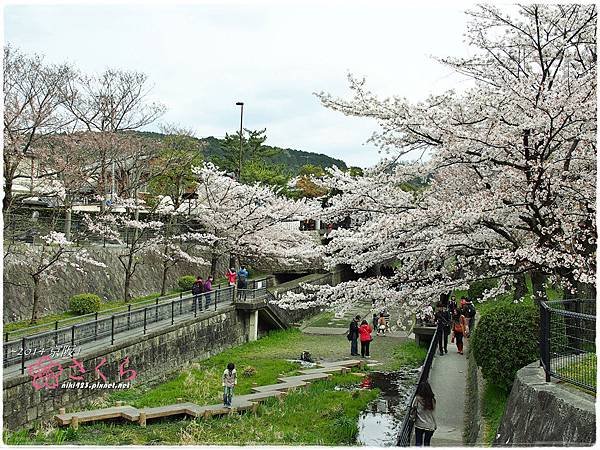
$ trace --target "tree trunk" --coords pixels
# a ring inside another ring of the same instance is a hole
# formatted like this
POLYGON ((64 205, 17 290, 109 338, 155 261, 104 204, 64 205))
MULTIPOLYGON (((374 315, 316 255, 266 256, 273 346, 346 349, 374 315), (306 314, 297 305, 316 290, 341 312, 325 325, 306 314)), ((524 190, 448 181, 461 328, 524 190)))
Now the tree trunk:
POLYGON ((526 275, 522 273, 515 276, 516 279, 514 289, 515 287, 514 294, 514 299, 517 300, 524 297, 527 293, 528 292, 527 287, 525 276, 526 275))
POLYGON ((65 218, 64 231, 66 240, 69 241, 71 240, 71 221, 72 211, 70 206, 68 206, 65 212, 65 218))
POLYGON ((39 297, 39 288, 40 280, 39 276, 32 276, 33 282, 33 297, 32 314, 30 324, 36 324, 38 319, 39 297))
POLYGON ((4 187, 3 210, 4 213, 9 210, 10 207, 12 202, 12 188, 13 182, 12 178, 6 177, 6 170, 5 172, 4 187))
POLYGON ((124 292, 124 301, 129 304, 130 298, 130 289, 131 275, 128 269, 125 271, 124 292))
POLYGON ((536 304, 538 304, 542 301, 548 300, 547 299, 545 288, 546 275, 541 272, 537 271, 531 271, 531 277, 533 293, 532 294, 534 297, 536 304))
POLYGON ((217 269, 217 266, 219 255, 215 253, 212 253, 211 256, 211 263, 210 276, 211 274, 214 278, 215 277, 217 269))
POLYGON ((166 292, 167 275, 169 267, 168 266, 167 262, 163 262, 163 272, 162 276, 161 289, 160 296, 164 296, 166 292))

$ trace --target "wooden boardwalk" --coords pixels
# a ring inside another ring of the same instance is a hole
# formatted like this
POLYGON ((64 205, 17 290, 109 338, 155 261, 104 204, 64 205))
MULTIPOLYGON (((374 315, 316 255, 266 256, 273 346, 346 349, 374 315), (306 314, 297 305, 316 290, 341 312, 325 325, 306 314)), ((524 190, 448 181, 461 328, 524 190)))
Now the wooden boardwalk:
POLYGON ((273 397, 282 397, 289 391, 307 386, 311 382, 330 378, 332 373, 347 373, 353 367, 362 366, 365 361, 357 360, 344 360, 335 362, 319 363, 319 368, 298 370, 302 375, 277 378, 280 383, 270 385, 253 387, 253 393, 244 395, 234 396, 231 408, 227 408, 221 404, 200 406, 189 402, 163 406, 139 409, 128 405, 122 405, 118 402, 117 406, 103 409, 66 413, 62 408, 59 414, 55 416, 57 423, 62 426, 69 425, 76 430, 81 423, 121 418, 131 422, 136 422, 145 427, 147 420, 172 416, 187 415, 195 418, 199 417, 206 418, 213 416, 219 416, 246 411, 255 411, 259 403, 273 397))

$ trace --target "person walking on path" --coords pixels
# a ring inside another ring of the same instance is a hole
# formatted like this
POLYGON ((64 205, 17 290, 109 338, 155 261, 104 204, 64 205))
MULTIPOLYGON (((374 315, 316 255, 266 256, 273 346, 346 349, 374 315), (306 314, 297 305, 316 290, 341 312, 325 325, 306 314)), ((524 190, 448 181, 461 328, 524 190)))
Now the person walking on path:
POLYGON ((384 335, 387 328, 387 323, 383 312, 381 312, 377 322, 377 335, 379 336, 380 334, 384 335))
POLYGON ((194 297, 193 300, 194 303, 191 310, 195 310, 198 307, 201 312, 202 310, 202 295, 204 288, 204 284, 203 279, 199 276, 197 276, 196 280, 192 286, 192 293, 194 297))
POLYGON ((466 336, 469 337, 474 325, 476 310, 471 300, 467 298, 466 300, 465 309, 465 316, 467 320, 469 332, 470 333, 466 336))
POLYGON ((444 307, 443 303, 439 302, 436 306, 435 320, 438 328, 438 335, 439 351, 441 355, 447 354, 448 337, 451 331, 451 317, 449 311, 444 307))
POLYGON ((350 322, 348 334, 347 336, 351 343, 351 356, 359 356, 358 352, 358 348, 359 326, 360 316, 358 315, 350 322))
POLYGON ((464 317, 462 309, 457 309, 452 317, 452 331, 453 335, 452 337, 452 341, 456 340, 456 344, 457 348, 459 354, 463 355, 463 336, 468 334, 468 329, 465 316, 464 317))
POLYGON ((232 400, 234 391, 234 387, 237 383, 237 375, 234 363, 228 363, 227 367, 223 374, 222 380, 222 384, 224 389, 223 400, 224 406, 231 408, 232 404, 232 400))
POLYGON ((366 320, 363 320, 359 328, 359 332, 361 345, 361 356, 364 358, 370 358, 369 348, 371 343, 372 339, 371 333, 373 330, 366 320))
POLYGON ((415 436, 415 446, 430 446, 431 439, 437 427, 434 415, 436 401, 430 385, 427 381, 423 381, 418 385, 414 401, 411 407, 411 414, 414 418, 415 436))
POLYGON ((454 312, 458 307, 455 296, 452 296, 449 302, 448 307, 450 313, 453 314, 454 312))
POLYGON ((207 279, 204 284, 205 300, 206 301, 205 305, 206 309, 208 309, 211 303, 211 293, 213 289, 212 286, 213 278, 211 274, 207 279))
POLYGON ((237 274, 233 268, 231 268, 226 271, 225 275, 228 280, 229 286, 236 286, 237 274))

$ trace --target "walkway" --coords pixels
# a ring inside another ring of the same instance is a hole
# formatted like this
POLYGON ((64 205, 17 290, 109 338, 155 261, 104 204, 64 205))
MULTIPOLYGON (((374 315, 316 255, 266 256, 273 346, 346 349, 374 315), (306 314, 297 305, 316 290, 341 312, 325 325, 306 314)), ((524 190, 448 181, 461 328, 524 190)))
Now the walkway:
POLYGON ((220 416, 250 410, 255 411, 259 403, 271 397, 280 397, 284 395, 290 390, 307 386, 311 381, 324 380, 330 378, 332 373, 347 373, 353 367, 360 366, 365 363, 360 360, 345 360, 335 362, 319 363, 320 368, 298 370, 302 375, 277 378, 280 383, 252 388, 253 394, 234 396, 232 408, 226 408, 221 404, 200 406, 190 402, 157 407, 138 409, 127 405, 88 411, 67 413, 63 411, 54 417, 60 426, 70 425, 76 430, 80 423, 118 418, 123 418, 132 422, 138 422, 141 426, 145 426, 148 419, 161 418, 176 415, 188 415, 192 417, 200 417, 207 418, 213 416, 220 416))
MULTIPOLYGON (((94 341, 76 345, 76 355, 93 350, 105 349, 111 345, 111 337, 107 336, 94 341)), ((115 345, 132 337, 139 336, 143 334, 143 326, 141 326, 122 331, 115 335, 114 341, 115 345)), ((172 319, 169 317, 156 322, 148 323, 146 327, 146 334, 163 329, 165 329, 172 326, 172 319)), ((224 309, 232 307, 232 303, 223 303, 217 305, 216 311, 213 304, 212 309, 197 312, 197 320, 201 320, 207 318, 224 309)), ((21 362, 3 368, 3 375, 5 379, 9 377, 21 374, 21 362)), ((194 318, 194 312, 174 317, 173 324, 181 323, 194 318)), ((25 373, 27 373, 27 367, 36 362, 38 358, 33 358, 25 362, 25 373)), ((70 356, 54 360, 61 362, 70 361, 70 356)))
POLYGON ((466 354, 470 340, 465 338, 464 355, 457 354, 456 344, 448 343, 448 353, 442 356, 436 350, 429 376, 429 381, 436 398, 436 415, 437 429, 432 438, 431 444, 438 447, 463 446, 464 414, 467 368, 468 364, 466 354))

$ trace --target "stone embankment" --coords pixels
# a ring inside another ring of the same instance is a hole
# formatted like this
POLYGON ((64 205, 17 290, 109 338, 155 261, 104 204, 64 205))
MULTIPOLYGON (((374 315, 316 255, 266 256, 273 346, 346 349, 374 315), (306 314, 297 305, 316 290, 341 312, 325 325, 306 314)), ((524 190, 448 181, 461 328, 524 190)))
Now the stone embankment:
POLYGON ((596 440, 595 397, 564 384, 553 381, 547 383, 542 368, 535 362, 521 369, 517 373, 497 435, 494 442, 494 446, 592 446, 596 440))

